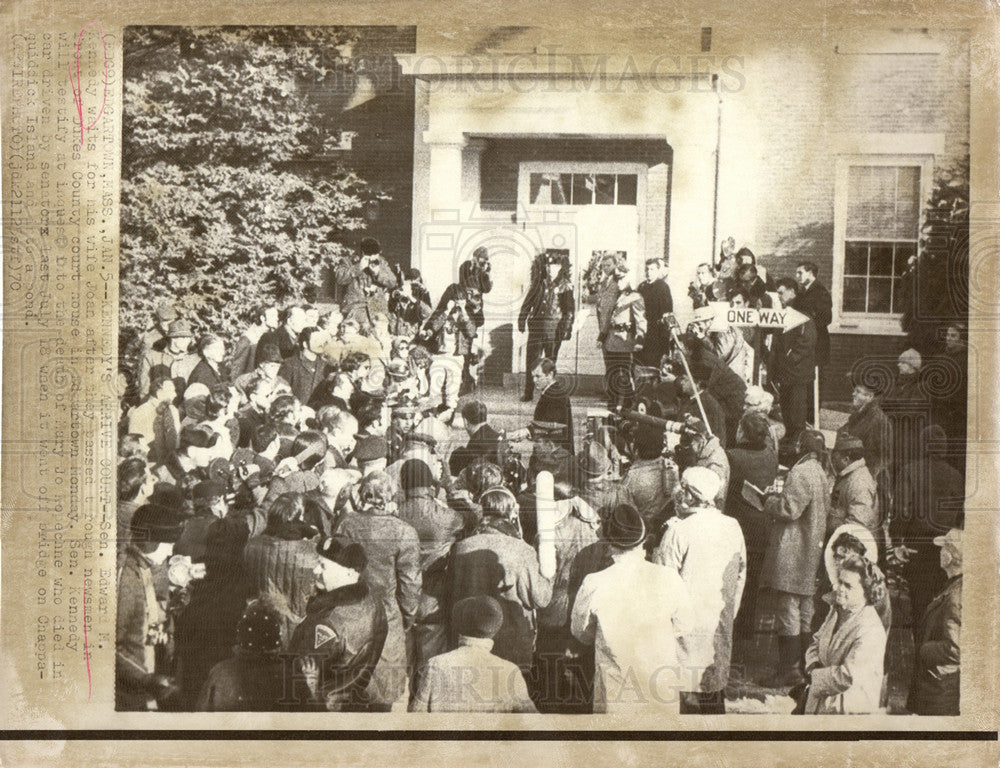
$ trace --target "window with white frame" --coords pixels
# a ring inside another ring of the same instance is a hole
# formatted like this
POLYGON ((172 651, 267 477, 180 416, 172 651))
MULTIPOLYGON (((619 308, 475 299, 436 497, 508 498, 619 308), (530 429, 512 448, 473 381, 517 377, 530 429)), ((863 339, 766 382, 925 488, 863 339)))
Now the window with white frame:
POLYGON ((838 166, 835 214, 835 247, 833 296, 835 324, 845 331, 901 333, 898 321, 903 311, 900 286, 909 261, 917 252, 919 238, 921 203, 926 197, 926 185, 930 178, 929 157, 866 157, 840 158, 838 166))

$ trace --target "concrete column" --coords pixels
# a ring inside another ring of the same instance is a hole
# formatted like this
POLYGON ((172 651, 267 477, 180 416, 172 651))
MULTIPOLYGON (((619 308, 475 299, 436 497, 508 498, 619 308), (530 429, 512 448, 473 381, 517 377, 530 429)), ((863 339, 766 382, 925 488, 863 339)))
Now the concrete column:
POLYGON ((424 131, 423 140, 430 150, 428 174, 429 184, 429 206, 432 222, 457 222, 461 219, 462 154, 467 141, 461 132, 453 132, 424 131))

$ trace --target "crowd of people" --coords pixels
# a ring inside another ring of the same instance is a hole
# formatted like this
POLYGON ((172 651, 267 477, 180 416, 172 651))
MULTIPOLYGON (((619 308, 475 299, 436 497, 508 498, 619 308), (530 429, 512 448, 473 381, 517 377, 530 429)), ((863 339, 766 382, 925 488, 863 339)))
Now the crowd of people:
MULTIPOLYGON (((724 714, 730 676, 768 668, 760 684, 784 690, 802 713, 867 713, 886 708, 886 638, 900 621, 897 594, 908 594, 916 652, 907 708, 917 714, 958 714, 964 459, 946 447, 964 438, 964 387, 941 394, 923 377, 924 359, 915 349, 902 350, 893 380, 855 370, 848 421, 831 437, 820 430, 812 396, 814 381, 829 366, 830 295, 807 260, 773 284, 750 250, 726 240, 716 261, 700 265, 689 291, 694 318, 684 329, 676 322, 664 259, 650 259, 643 284, 632 287, 623 254, 609 254, 590 274, 606 371, 607 410, 578 424, 558 364, 559 345, 574 332, 576 305, 565 251, 539 253, 517 323, 527 336, 525 400, 538 401, 525 429, 505 430, 492 421, 488 391, 479 384, 484 295, 492 289, 489 253, 480 247, 435 304, 416 270, 393 267, 367 237, 354 257, 334 266, 342 298, 335 306, 255 306, 232 343, 166 302, 156 307, 126 377, 119 434, 116 707, 121 710, 619 712, 665 706, 681 713, 724 714), (766 308, 776 301, 809 317, 793 330, 717 327, 714 305, 766 308), (769 609, 777 631, 777 659, 755 665, 756 637, 769 609)), ((940 355, 964 373, 962 329, 948 328, 940 355)))

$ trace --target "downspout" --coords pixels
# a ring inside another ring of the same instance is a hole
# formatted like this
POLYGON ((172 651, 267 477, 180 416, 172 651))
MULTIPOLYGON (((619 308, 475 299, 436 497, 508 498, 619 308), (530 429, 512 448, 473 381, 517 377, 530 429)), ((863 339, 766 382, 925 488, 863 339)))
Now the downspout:
POLYGON ((718 74, 712 74, 712 86, 717 95, 717 128, 715 156, 713 203, 713 225, 712 248, 710 256, 712 265, 714 266, 718 247, 718 215, 719 193, 719 180, 721 137, 722 107, 721 93, 718 74))

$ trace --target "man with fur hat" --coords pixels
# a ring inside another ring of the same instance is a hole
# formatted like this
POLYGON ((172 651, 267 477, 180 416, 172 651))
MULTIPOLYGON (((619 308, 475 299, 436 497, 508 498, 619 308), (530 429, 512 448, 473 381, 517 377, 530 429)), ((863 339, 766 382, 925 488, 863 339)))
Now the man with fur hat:
POLYGON ((595 669, 593 707, 595 713, 636 713, 652 706, 669 707, 675 703, 677 693, 684 684, 682 672, 688 660, 681 641, 690 631, 691 608, 686 586, 675 570, 646 561, 643 545, 647 533, 641 515, 633 506, 623 503, 609 513, 602 526, 602 537, 609 545, 612 565, 583 579, 572 608, 570 631, 581 643, 594 646, 595 669))
POLYGON ((518 320, 518 328, 521 333, 528 332, 525 356, 525 369, 527 373, 522 401, 530 402, 534 395, 534 382, 531 374, 540 359, 545 358, 557 362, 560 345, 572 337, 575 304, 572 285, 570 281, 568 251, 561 249, 549 249, 537 256, 532 267, 531 284, 520 309, 518 320))
POLYGON ((397 280, 389 264, 381 254, 381 246, 375 238, 365 237, 360 242, 359 255, 352 259, 342 258, 335 264, 333 272, 335 282, 344 291, 340 303, 346 318, 353 318, 363 325, 370 325, 375 314, 379 313, 388 314, 388 292, 397 286, 397 280))
POLYGON ((388 625, 383 602, 362 577, 367 565, 367 558, 361 545, 341 537, 321 539, 316 549, 320 559, 314 569, 316 593, 308 600, 306 617, 295 630, 289 643, 289 652, 295 656, 315 702, 323 703, 329 711, 365 711, 370 700, 370 683, 387 637, 388 625))
POLYGON ((724 514, 714 504, 723 481, 709 468, 695 466, 685 470, 681 476, 675 503, 676 517, 670 521, 662 539, 653 554, 652 560, 675 571, 687 587, 693 608, 692 623, 686 646, 690 660, 704 657, 707 667, 690 666, 687 671, 692 677, 681 694, 680 714, 725 714, 724 690, 728 682, 733 633, 733 623, 739 608, 746 579, 746 548, 739 522, 724 514))
POLYGON ((795 685, 804 682, 802 666, 804 654, 812 639, 811 629, 817 573, 822 556, 829 512, 830 483, 825 467, 825 441, 822 433, 815 430, 803 430, 795 442, 798 458, 783 482, 778 481, 765 491, 764 510, 772 519, 761 584, 776 591, 779 660, 776 681, 780 685, 795 685))
POLYGON ((148 503, 136 510, 130 523, 130 542, 118 572, 115 686, 115 706, 117 711, 144 711, 158 708, 178 695, 178 690, 172 678, 163 674, 163 657, 170 639, 167 630, 167 616, 165 608, 157 596, 154 582, 153 567, 163 567, 183 531, 183 517, 174 510, 155 503, 148 503))
POLYGON ((458 634, 458 648, 431 658, 419 672, 414 696, 409 705, 409 712, 446 712, 533 713, 537 711, 529 696, 522 671, 514 664, 492 653, 493 640, 503 623, 503 612, 497 600, 488 596, 474 596, 458 601, 453 607, 452 622, 458 634))

